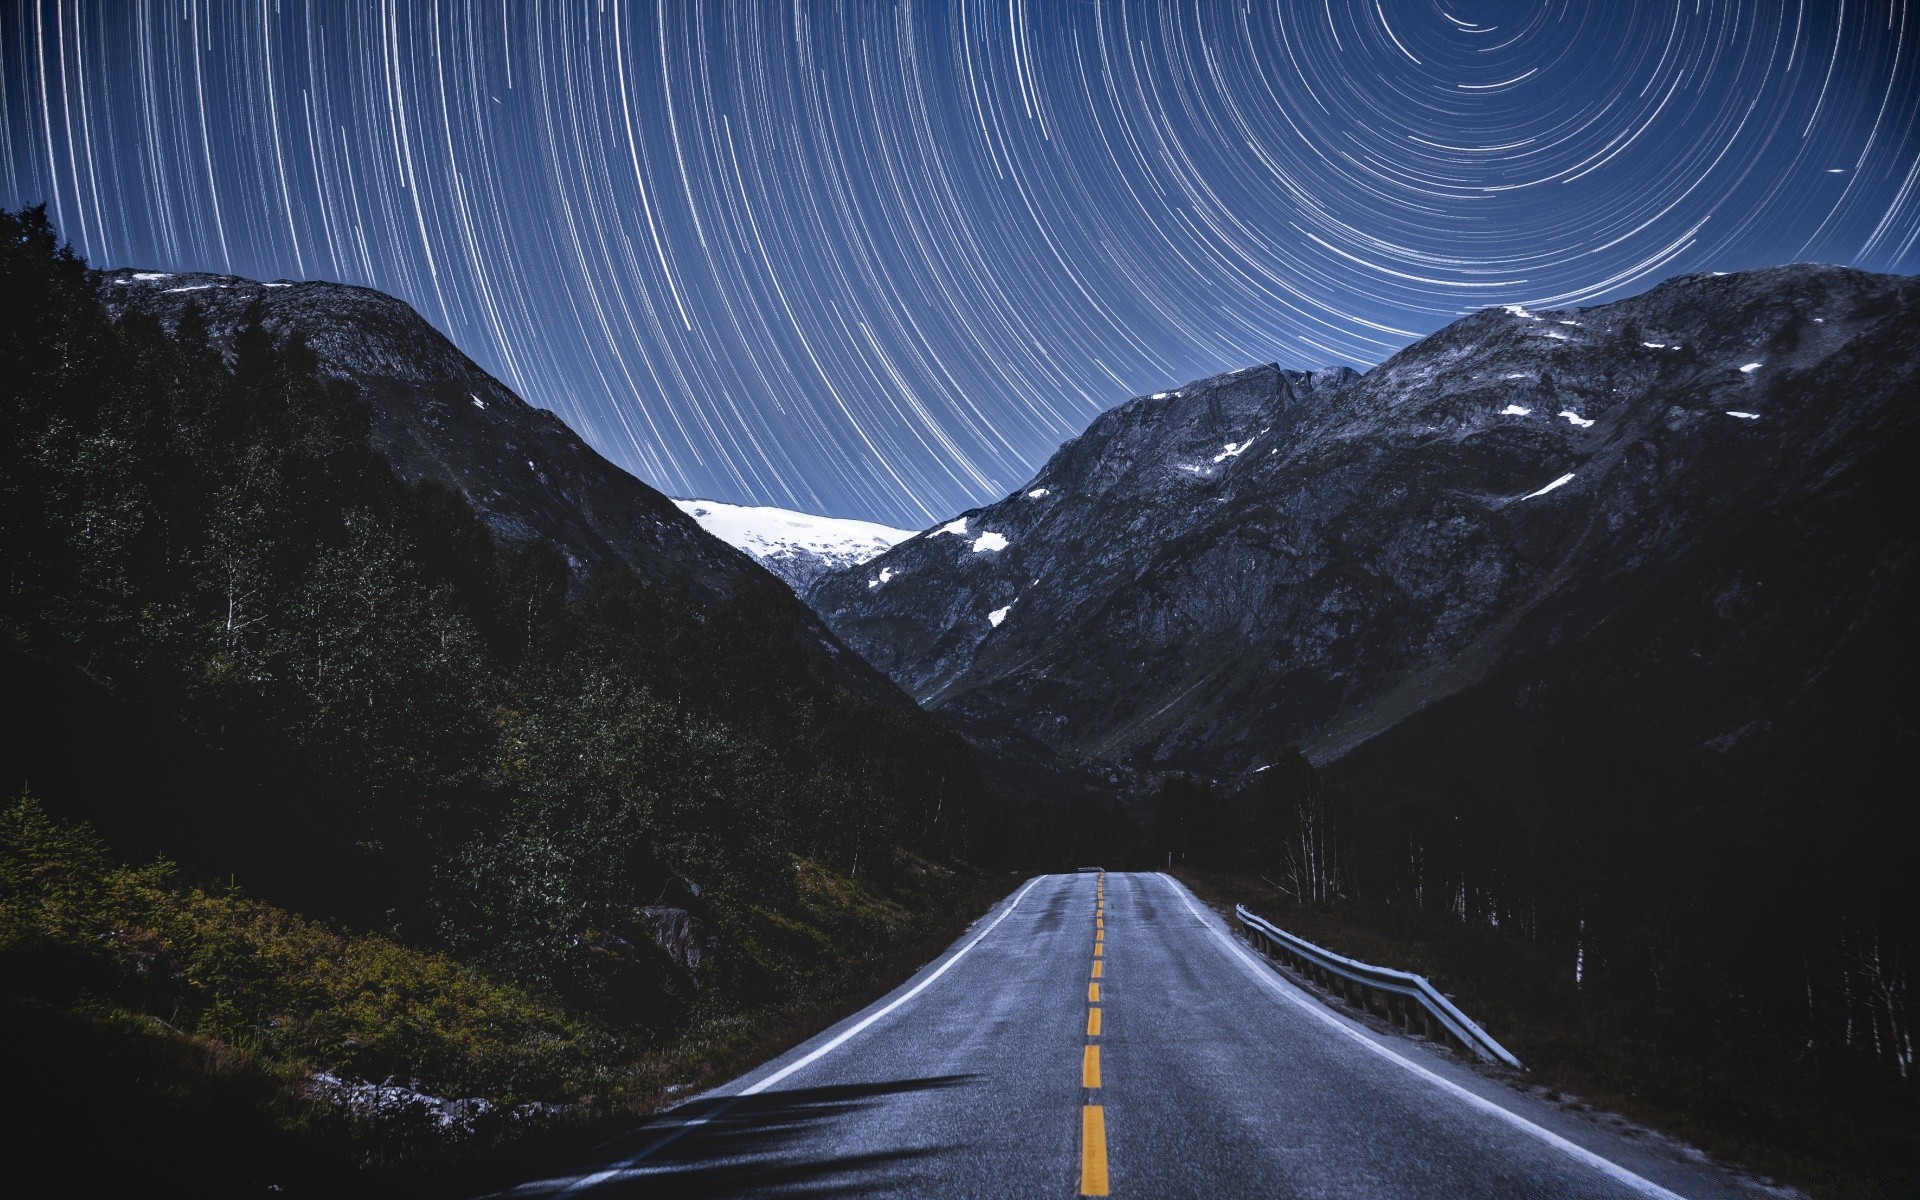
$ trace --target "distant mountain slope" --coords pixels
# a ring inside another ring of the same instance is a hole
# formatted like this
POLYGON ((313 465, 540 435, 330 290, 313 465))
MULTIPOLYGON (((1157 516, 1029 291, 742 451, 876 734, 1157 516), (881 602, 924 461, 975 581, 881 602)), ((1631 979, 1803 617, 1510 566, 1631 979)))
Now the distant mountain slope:
POLYGON ((916 531, 899 529, 868 521, 815 515, 769 506, 746 506, 699 499, 675 499, 673 503, 700 523, 706 531, 747 554, 799 592, 804 590, 812 581, 829 572, 858 566, 914 535, 916 531))
MULTIPOLYGON (((1266 365, 1128 402, 1103 415, 1080 437, 1066 444, 1025 488, 996 505, 968 512, 897 547, 861 569, 822 579, 808 595, 822 613, 868 647, 869 658, 925 703, 943 706, 1032 651, 1069 630, 1062 622, 1137 577, 1140 562, 1192 519, 1191 497, 1237 466, 1241 455, 1272 432, 1275 411, 1305 404, 1354 376, 1346 370, 1309 376, 1266 365)), ((1043 740, 1071 745, 1078 739, 1036 726, 1043 740)))
POLYGON ((351 382, 371 407, 374 443, 404 480, 435 479, 458 490, 497 533, 509 539, 541 539, 561 550, 577 580, 603 561, 621 562, 648 580, 676 585, 701 604, 742 595, 759 596, 794 627, 796 643, 822 673, 870 697, 900 701, 896 689, 838 643, 819 621, 749 558, 706 532, 665 496, 605 459, 551 412, 531 406, 473 362, 403 301, 372 289, 324 282, 259 282, 230 276, 122 270, 97 273, 100 295, 112 314, 143 309, 172 329, 190 301, 200 306, 216 344, 229 341, 252 304, 259 303, 269 330, 298 329, 317 354, 322 373, 351 382))
POLYGON ((1848 686, 1841 658, 1888 632, 1911 577, 1913 530, 1862 498, 1886 494, 1920 415, 1920 280, 1799 265, 1732 276, 1682 276, 1636 298, 1588 310, 1491 309, 1460 320, 1360 377, 1253 368, 1129 402, 1100 417, 1017 493, 815 585, 808 598, 843 637, 920 699, 965 726, 999 722, 1064 754, 1227 775, 1255 768, 1291 742, 1331 761, 1442 699, 1496 678, 1520 688, 1536 676, 1509 670, 1580 638, 1614 656, 1658 656, 1661 665, 1631 682, 1633 737, 1668 747, 1728 747, 1759 734, 1793 697, 1848 686), (1807 549, 1810 568, 1796 571, 1783 537, 1807 549))

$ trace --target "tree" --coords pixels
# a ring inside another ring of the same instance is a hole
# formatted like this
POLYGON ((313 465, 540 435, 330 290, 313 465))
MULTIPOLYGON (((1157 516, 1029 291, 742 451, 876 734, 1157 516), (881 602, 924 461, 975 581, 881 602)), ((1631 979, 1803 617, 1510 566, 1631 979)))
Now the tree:
POLYGON ((1345 894, 1352 867, 1348 860, 1348 810, 1344 797, 1326 785, 1299 749, 1290 747, 1261 772, 1253 793, 1262 858, 1277 870, 1298 903, 1326 907, 1345 894))

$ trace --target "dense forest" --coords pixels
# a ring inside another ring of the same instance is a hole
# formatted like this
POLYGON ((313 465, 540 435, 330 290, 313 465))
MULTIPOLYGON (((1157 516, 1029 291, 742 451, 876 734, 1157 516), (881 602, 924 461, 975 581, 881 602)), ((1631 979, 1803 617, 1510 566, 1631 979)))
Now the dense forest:
POLYGON ((5 578, 0 617, 10 689, 22 711, 6 739, 7 786, 19 796, 5 877, 6 955, 43 954, 62 931, 21 914, 51 905, 32 847, 85 845, 88 878, 110 879, 107 860, 176 862, 150 890, 225 887, 340 930, 452 961, 642 1047, 750 1006, 775 1011, 831 994, 829 966, 883 959, 915 928, 949 919, 994 810, 968 749, 912 706, 857 698, 813 675, 787 624, 768 618, 752 595, 708 606, 619 568, 576 582, 549 546, 502 541, 447 487, 403 483, 369 444, 369 413, 341 384, 321 377, 300 338, 251 320, 228 345, 212 344, 193 307, 173 330, 135 314, 111 320, 86 269, 36 209, 0 215, 0 287, 14 316, 0 328, 0 411, 7 461, 0 483, 5 578))

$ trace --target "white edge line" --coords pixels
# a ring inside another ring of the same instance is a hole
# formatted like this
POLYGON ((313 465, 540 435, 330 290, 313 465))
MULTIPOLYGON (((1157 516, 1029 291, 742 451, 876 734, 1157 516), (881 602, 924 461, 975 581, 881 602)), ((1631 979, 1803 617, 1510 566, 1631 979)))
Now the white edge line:
POLYGON ((1041 875, 1027 882, 999 916, 969 942, 909 990, 884 1007, 862 1019, 816 1049, 752 1085, 728 1097, 706 1114, 681 1123, 670 1133, 610 1167, 575 1181, 555 1194, 556 1198, 576 1195, 624 1173, 661 1148, 688 1132, 717 1118, 740 1099, 763 1092, 835 1050, 880 1020, 915 998, 935 982, 998 927, 1019 905, 1029 891, 1048 876, 1041 875))
POLYGON ((1213 922, 1207 921, 1178 882, 1163 872, 1156 872, 1201 923, 1231 952, 1232 956, 1277 994, 1360 1045, 1473 1106, 1508 1123, 1515 1128, 1641 1194, 1659 1200, 1681 1200, 1685 1198, 1485 1098, 1404 1057, 1326 1010, 1322 1004, 1304 997, 1213 922))

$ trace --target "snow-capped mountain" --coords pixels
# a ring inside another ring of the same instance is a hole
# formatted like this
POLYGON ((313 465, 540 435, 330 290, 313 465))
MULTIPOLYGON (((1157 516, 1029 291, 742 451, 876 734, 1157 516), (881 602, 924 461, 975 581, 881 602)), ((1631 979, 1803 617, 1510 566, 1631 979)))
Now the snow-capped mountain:
POLYGON ((698 499, 676 499, 674 503, 698 522, 709 533, 748 554, 799 592, 821 575, 861 565, 920 532, 862 520, 815 515, 769 506, 748 506, 698 499))

